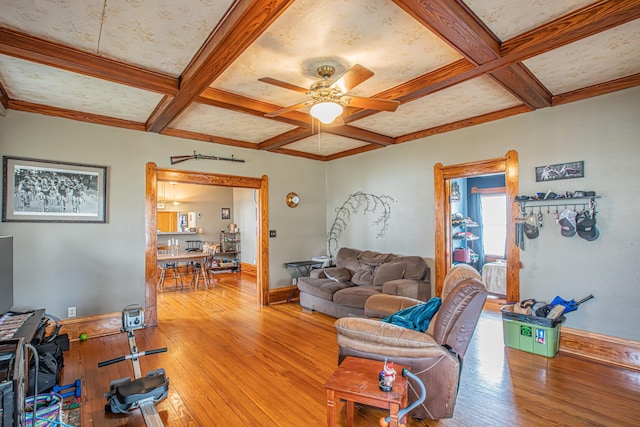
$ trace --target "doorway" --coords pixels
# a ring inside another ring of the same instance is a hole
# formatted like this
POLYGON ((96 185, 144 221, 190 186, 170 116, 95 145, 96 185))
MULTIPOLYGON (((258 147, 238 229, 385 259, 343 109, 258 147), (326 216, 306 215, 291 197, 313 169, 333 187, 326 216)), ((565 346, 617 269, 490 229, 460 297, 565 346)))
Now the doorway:
POLYGON ((268 239, 268 178, 264 175, 260 178, 227 175, 159 168, 152 161, 146 164, 145 228, 146 247, 145 252, 145 319, 148 326, 157 326, 157 295, 156 276, 157 254, 157 211, 158 181, 172 181, 180 183, 223 186, 255 189, 257 194, 257 224, 258 232, 256 261, 257 265, 256 286, 256 300, 259 305, 268 305, 269 286, 268 239))
POLYGON ((436 261, 436 295, 441 295, 445 276, 453 264, 452 233, 452 216, 450 199, 452 190, 451 181, 457 179, 468 178, 501 173, 505 174, 505 191, 507 202, 507 226, 506 271, 506 300, 510 302, 519 301, 519 280, 520 254, 518 248, 513 244, 515 237, 515 223, 518 212, 515 198, 518 193, 518 157, 516 151, 512 150, 506 153, 505 157, 455 165, 443 166, 440 162, 434 166, 434 187, 436 261))

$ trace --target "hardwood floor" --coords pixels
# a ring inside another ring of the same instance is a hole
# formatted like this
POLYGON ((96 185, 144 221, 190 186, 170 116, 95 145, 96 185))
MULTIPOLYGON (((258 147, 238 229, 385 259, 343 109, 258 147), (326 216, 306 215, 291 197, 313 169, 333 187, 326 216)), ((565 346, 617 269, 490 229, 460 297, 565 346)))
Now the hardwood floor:
MULTIPOLYGON (((239 274, 216 275, 216 288, 159 293, 159 327, 135 331, 139 351, 167 346, 168 352, 140 358, 142 372, 163 366, 170 380, 169 397, 156 406, 166 426, 326 426, 325 382, 337 366, 337 347, 333 325, 334 319, 319 313, 307 314, 295 302, 263 307, 256 305, 255 286, 250 276, 239 274)), ((551 359, 504 347, 502 340, 502 320, 496 312, 485 312, 482 317, 466 356, 454 418, 437 421, 409 419, 408 426, 640 426, 640 373, 594 363, 560 354, 551 359)), ((104 395, 111 380, 133 375, 131 361, 126 361, 98 369, 97 362, 129 353, 125 333, 72 344, 65 356, 63 384, 82 378, 83 400, 81 408, 82 426, 143 426, 144 422, 138 410, 128 416, 104 413, 104 395)), ((377 426, 380 418, 389 414, 381 410, 357 405, 354 426, 377 426)), ((345 424, 345 411, 342 402, 339 407, 339 425, 345 424)))

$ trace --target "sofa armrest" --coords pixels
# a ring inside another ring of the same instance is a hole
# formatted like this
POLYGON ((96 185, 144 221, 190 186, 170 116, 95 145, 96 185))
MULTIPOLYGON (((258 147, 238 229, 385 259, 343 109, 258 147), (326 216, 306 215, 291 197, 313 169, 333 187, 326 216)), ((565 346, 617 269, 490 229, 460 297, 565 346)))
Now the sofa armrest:
POLYGON ((430 284, 420 280, 410 279, 399 279, 393 280, 384 283, 382 291, 384 294, 400 296, 412 298, 420 300, 424 302, 428 300, 430 296, 430 284))
POLYGON ((365 304, 364 310, 366 318, 383 318, 406 308, 414 306, 423 303, 423 301, 407 297, 383 294, 376 294, 368 298, 365 304))
POLYGON ((309 277, 312 278, 327 278, 325 274, 324 273, 324 269, 320 268, 318 269, 312 269, 309 274, 309 277))

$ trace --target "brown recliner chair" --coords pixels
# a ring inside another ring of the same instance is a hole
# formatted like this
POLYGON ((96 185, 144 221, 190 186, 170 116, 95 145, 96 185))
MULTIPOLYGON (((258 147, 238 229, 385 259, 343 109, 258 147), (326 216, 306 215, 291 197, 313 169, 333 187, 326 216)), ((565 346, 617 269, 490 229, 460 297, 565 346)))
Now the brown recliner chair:
MULTIPOLYGON (((422 380, 427 390, 426 400, 408 414, 414 418, 440 419, 452 417, 456 401, 463 359, 481 313, 487 294, 486 288, 477 271, 466 265, 455 265, 446 276, 443 289, 442 304, 425 333, 383 322, 378 319, 403 309, 424 302, 405 297, 381 294, 370 297, 365 308, 366 318, 344 317, 335 322, 339 347, 339 363, 348 356, 352 356, 383 361, 387 359, 395 363, 412 367, 410 371, 422 380)), ((409 405, 419 398, 419 387, 410 381, 409 394, 409 405)))

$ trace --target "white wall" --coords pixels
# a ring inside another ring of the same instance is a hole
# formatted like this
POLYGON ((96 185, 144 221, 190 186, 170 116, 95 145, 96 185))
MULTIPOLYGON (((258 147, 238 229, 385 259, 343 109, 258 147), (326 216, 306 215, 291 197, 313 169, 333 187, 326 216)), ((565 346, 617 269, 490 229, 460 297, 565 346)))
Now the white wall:
POLYGON ((85 123, 40 115, 8 110, 6 117, 0 119, 0 152, 4 155, 108 166, 108 220, 107 224, 0 223, 0 235, 14 235, 14 299, 17 306, 46 308, 47 312, 66 319, 68 306, 76 306, 78 316, 117 312, 130 303, 144 304, 145 220, 145 164, 151 160, 159 166, 194 171, 256 177, 267 175, 269 179, 269 196, 270 228, 278 231, 277 238, 270 240, 270 288, 290 286, 290 276, 282 264, 288 261, 315 256, 324 247, 326 215, 324 193, 325 163, 295 157, 175 138, 160 135, 85 123), (204 154, 245 159, 245 163, 199 160, 170 165, 170 156, 188 154, 194 151, 204 154), (284 196, 294 190, 303 197, 299 209, 287 208, 284 196))
POLYGON ((511 148, 519 153, 520 194, 533 194, 550 189, 557 193, 576 190, 593 190, 603 197, 598 200, 598 225, 602 232, 599 240, 588 242, 578 237, 566 238, 561 236, 558 227, 548 214, 540 238, 527 242, 526 250, 521 254, 521 297, 549 301, 557 295, 577 300, 591 293, 596 297, 568 315, 565 326, 640 341, 640 331, 637 327, 637 302, 640 298, 640 257, 636 251, 640 241, 640 222, 637 218, 640 185, 636 175, 640 153, 640 88, 634 88, 566 105, 542 110, 386 148, 331 162, 327 165, 327 227, 331 226, 336 209, 352 192, 361 191, 392 196, 398 200, 393 206, 389 230, 384 239, 375 239, 376 230, 371 224, 376 215, 355 215, 341 242, 342 246, 435 257, 434 229, 433 168, 436 163, 447 165, 504 156, 511 148), (585 160, 585 178, 540 183, 535 183, 535 166, 585 160))

